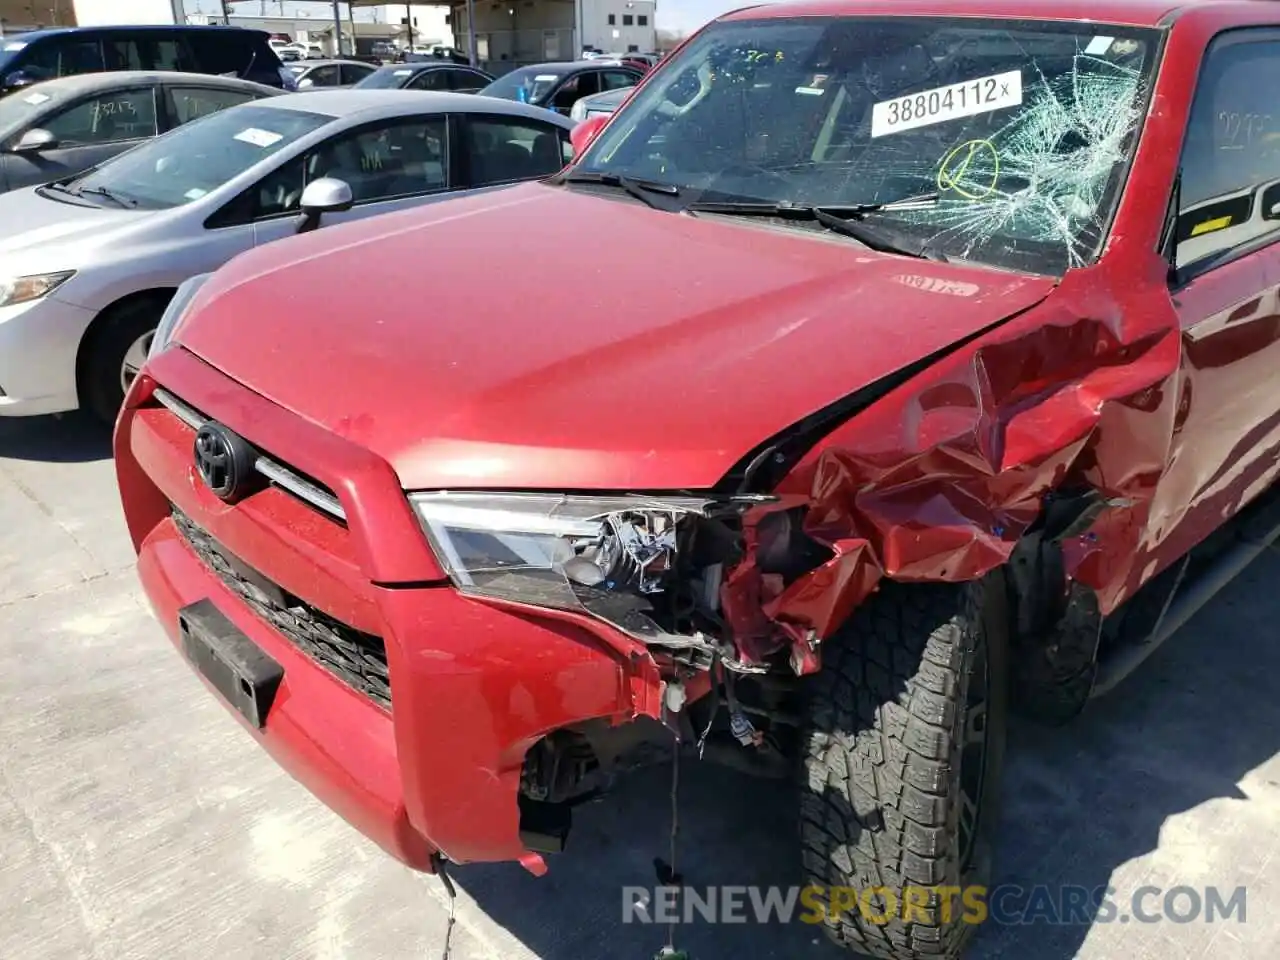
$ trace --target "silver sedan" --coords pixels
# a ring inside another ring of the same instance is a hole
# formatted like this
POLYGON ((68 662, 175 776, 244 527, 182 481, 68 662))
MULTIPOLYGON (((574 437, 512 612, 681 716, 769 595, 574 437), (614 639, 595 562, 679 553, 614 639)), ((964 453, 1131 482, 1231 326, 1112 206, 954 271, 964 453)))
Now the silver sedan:
POLYGON ((190 277, 214 270, 242 251, 326 224, 339 223, 555 174, 571 158, 570 120, 528 105, 455 93, 350 90, 292 94, 237 106, 190 123, 78 176, 0 196, 0 406, 0 416, 47 414, 85 407, 104 420, 112 420, 147 351, 156 326, 177 287, 190 277))

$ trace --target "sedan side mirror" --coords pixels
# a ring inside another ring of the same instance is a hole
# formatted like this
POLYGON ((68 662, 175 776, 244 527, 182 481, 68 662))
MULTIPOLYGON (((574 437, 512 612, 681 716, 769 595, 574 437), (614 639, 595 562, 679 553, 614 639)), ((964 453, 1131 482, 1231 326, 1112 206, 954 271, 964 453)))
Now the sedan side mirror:
POLYGON ((15 90, 32 85, 36 80, 24 70, 19 70, 8 74, 4 77, 3 84, 3 88, 7 90, 15 90))
POLYGON ((594 140, 610 119, 610 115, 597 115, 588 118, 574 126, 570 132, 570 138, 574 151, 574 158, 581 157, 584 152, 594 140))
POLYGON ((38 153, 56 148, 58 144, 57 137, 49 131, 41 128, 33 128, 25 132, 11 148, 11 152, 21 154, 38 153))
POLYGON ((319 226, 323 214, 343 212, 351 209, 355 203, 352 189, 348 183, 340 179, 327 177, 315 180, 306 186, 300 198, 300 207, 303 214, 303 221, 297 232, 302 233, 314 230, 319 226))

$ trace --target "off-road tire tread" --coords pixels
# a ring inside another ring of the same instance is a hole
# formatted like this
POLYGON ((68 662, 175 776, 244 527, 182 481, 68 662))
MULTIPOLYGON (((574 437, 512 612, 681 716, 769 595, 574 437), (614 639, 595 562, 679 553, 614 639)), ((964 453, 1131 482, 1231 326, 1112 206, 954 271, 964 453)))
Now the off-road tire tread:
POLYGON ((972 929, 960 922, 962 903, 955 899, 948 924, 934 897, 928 923, 917 913, 910 923, 902 921, 901 892, 905 886, 959 886, 962 882, 950 793, 953 743, 963 719, 963 672, 979 631, 984 584, 901 584, 886 582, 822 648, 823 666, 813 680, 801 799, 800 824, 804 866, 809 882, 827 887, 889 888, 900 898, 896 917, 883 924, 870 923, 855 909, 824 925, 834 942, 862 954, 894 960, 955 956, 972 929))

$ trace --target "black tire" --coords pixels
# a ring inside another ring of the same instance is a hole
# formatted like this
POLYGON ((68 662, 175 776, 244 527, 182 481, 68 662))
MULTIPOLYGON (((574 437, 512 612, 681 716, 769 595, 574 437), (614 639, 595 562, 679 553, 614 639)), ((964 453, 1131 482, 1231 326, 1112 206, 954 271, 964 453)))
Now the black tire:
POLYGON ((856 952, 887 960, 956 957, 975 928, 961 896, 949 896, 946 906, 933 888, 981 886, 989 879, 1007 720, 1008 652, 1007 598, 1004 577, 998 573, 975 583, 906 585, 889 582, 859 608, 841 630, 822 645, 823 667, 811 682, 800 803, 802 855, 808 883, 824 887, 829 905, 832 887, 851 889, 860 897, 873 888, 886 888, 894 896, 870 895, 868 916, 856 907, 826 917, 825 928, 833 941, 856 952), (913 889, 914 909, 903 910, 905 889, 913 889))
POLYGON ((122 381, 122 370, 126 354, 138 339, 155 330, 164 311, 167 302, 160 298, 148 298, 131 301, 112 309, 92 331, 84 349, 79 378, 81 406, 102 422, 113 424, 123 403, 125 390, 122 381))

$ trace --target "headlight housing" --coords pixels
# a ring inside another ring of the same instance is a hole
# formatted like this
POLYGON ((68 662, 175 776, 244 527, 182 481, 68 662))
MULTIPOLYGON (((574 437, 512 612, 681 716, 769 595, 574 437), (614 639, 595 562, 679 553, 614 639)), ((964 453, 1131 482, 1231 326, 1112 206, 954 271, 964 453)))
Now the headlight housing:
POLYGON ((737 546, 738 505, 693 497, 597 496, 440 492, 409 495, 437 556, 457 587, 464 592, 534 605, 589 613, 644 641, 686 646, 710 645, 698 630, 715 622, 723 563, 737 546), (720 544, 717 550, 702 549, 702 540, 720 544))
POLYGON ((181 284, 175 292, 159 322, 149 350, 149 356, 155 356, 166 348, 196 294, 212 274, 208 273, 194 276, 181 284))
POLYGON ((0 308, 40 299, 51 293, 74 275, 75 271, 62 271, 52 273, 15 277, 0 277, 0 308))

